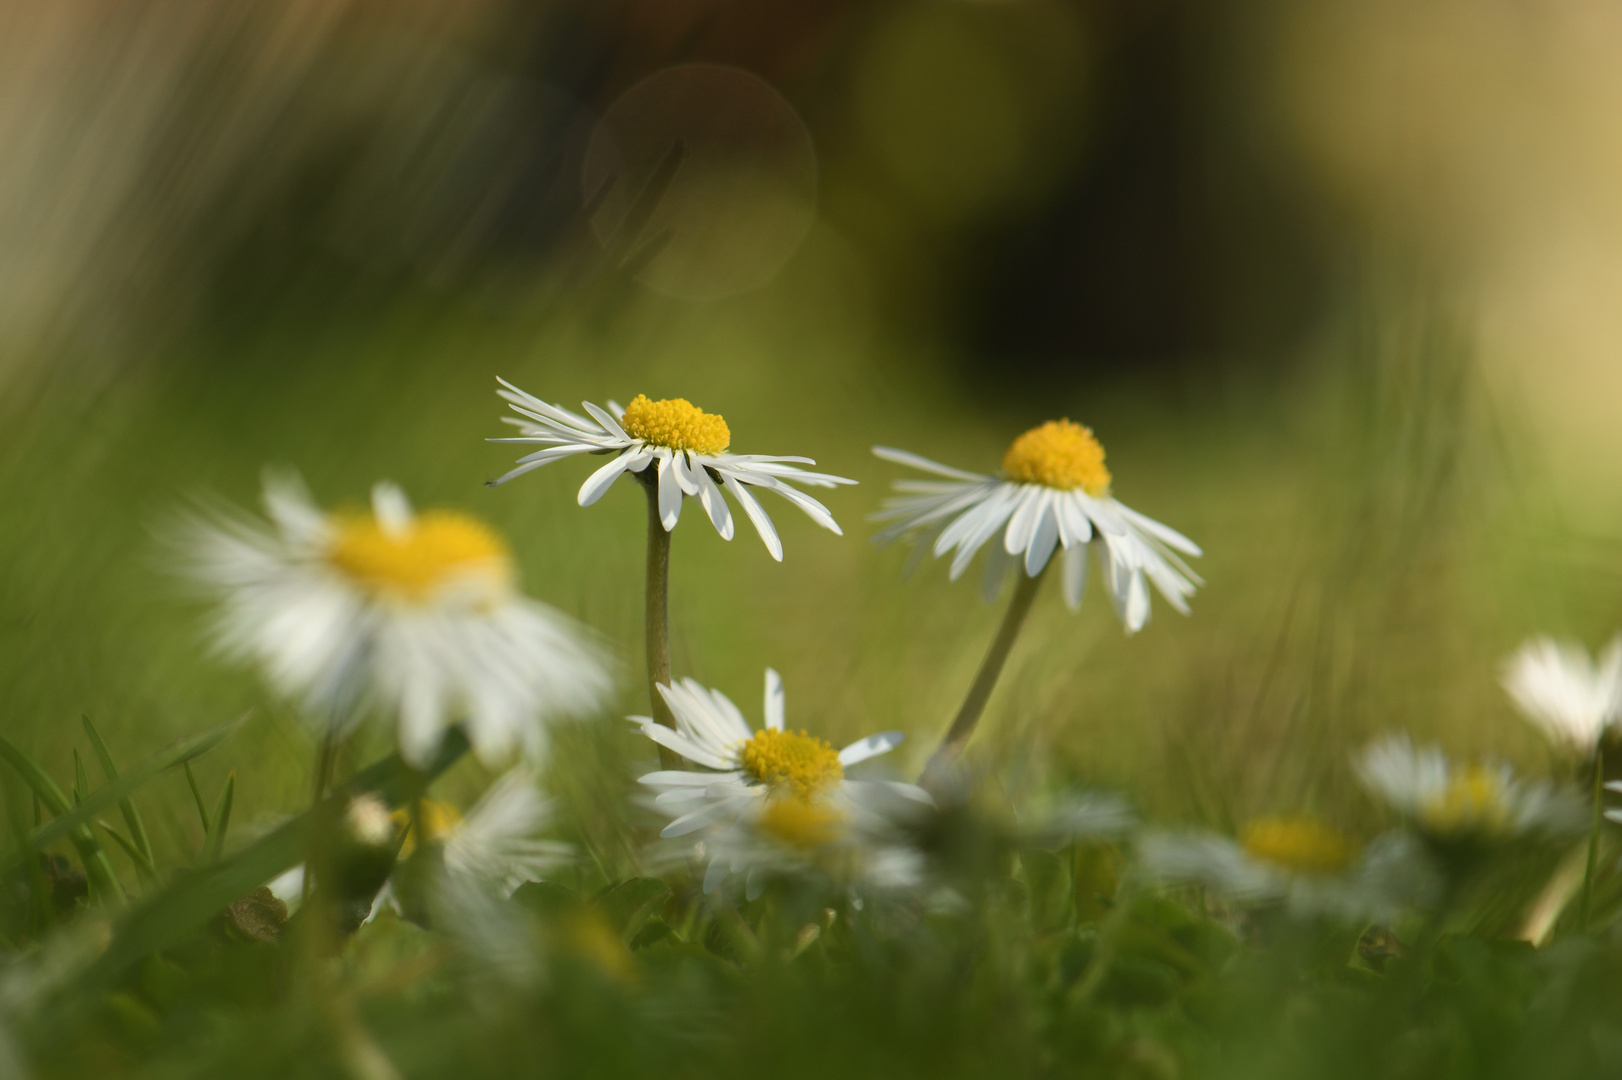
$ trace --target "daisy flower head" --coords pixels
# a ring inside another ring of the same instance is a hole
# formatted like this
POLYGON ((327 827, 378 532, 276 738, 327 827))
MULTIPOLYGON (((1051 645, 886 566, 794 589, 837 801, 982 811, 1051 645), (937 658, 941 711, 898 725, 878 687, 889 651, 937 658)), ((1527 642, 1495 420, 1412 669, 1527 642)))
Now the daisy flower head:
POLYGON ((1412 887, 1418 865, 1398 834, 1382 837, 1363 851, 1347 837, 1317 819, 1302 814, 1259 817, 1247 823, 1235 838, 1213 833, 1148 833, 1138 840, 1139 867, 1152 879, 1175 884, 1196 884, 1229 901, 1242 904, 1281 903, 1288 912, 1299 917, 1326 917, 1358 920, 1390 917, 1415 891, 1412 887))
POLYGON ((901 480, 875 519, 893 523, 874 538, 880 545, 909 535, 938 557, 954 551, 949 577, 958 579, 980 549, 991 541, 984 579, 987 598, 994 597, 1012 561, 1032 578, 1041 574, 1057 551, 1063 551, 1063 594, 1072 611, 1080 606, 1087 574, 1087 548, 1093 548, 1115 609, 1129 633, 1141 629, 1151 614, 1147 583, 1152 583, 1176 610, 1188 613, 1187 599, 1202 582, 1180 555, 1199 556, 1202 550, 1184 535, 1115 501, 1102 446, 1089 428, 1065 419, 1049 421, 1020 435, 1006 451, 998 476, 959 470, 898 449, 874 447, 879 458, 932 474, 933 480, 901 480))
MULTIPOLYGON (((441 845, 445 874, 506 897, 527 881, 542 879, 548 871, 570 860, 573 849, 566 843, 538 838, 552 820, 552 804, 539 791, 534 773, 521 764, 497 779, 465 816, 448 803, 423 798, 418 805, 417 818, 429 843, 441 845)), ((416 837, 408 830, 399 858, 409 859, 417 848, 416 837)), ((395 811, 394 820, 399 827, 409 830, 413 823, 407 810, 395 811)))
MULTIPOLYGON (((641 776, 640 783, 658 791, 653 805, 673 820, 660 832, 665 839, 684 836, 723 822, 748 822, 757 840, 807 851, 844 842, 852 828, 891 815, 904 804, 933 805, 930 795, 914 785, 884 780, 855 780, 845 777, 846 768, 890 751, 904 740, 900 731, 871 735, 837 751, 828 741, 785 727, 785 700, 781 681, 775 670, 766 670, 764 726, 753 730, 737 707, 723 694, 689 679, 658 687, 676 721, 674 731, 644 717, 631 717, 646 736, 698 767, 694 770, 661 770, 641 776)), ((712 859, 706 890, 718 887, 726 872, 712 859)))
POLYGON ((190 520, 179 539, 189 574, 216 602, 213 626, 219 648, 228 656, 253 662, 276 691, 301 701, 310 720, 336 735, 347 734, 372 710, 395 718, 400 755, 419 768, 432 760, 448 727, 460 721, 479 758, 492 765, 516 750, 535 757, 546 748, 546 721, 593 712, 612 689, 606 654, 583 626, 518 591, 513 557, 501 537, 477 519, 449 509, 416 513, 400 488, 386 482, 374 486, 369 512, 328 512, 317 507, 295 476, 267 476, 263 499, 269 522, 230 513, 190 520))
POLYGON ((1529 721, 1555 744, 1591 754, 1607 727, 1622 713, 1622 639, 1613 640, 1594 662, 1580 645, 1542 637, 1526 642, 1503 666, 1502 681, 1507 691, 1529 721))
POLYGON ((579 490, 577 501, 583 507, 593 505, 622 474, 637 474, 656 489, 658 515, 666 532, 675 529, 686 497, 696 497, 722 539, 732 539, 735 527, 732 512, 721 491, 728 492, 748 516, 774 560, 782 561, 782 547, 774 525, 751 489, 776 492, 836 536, 843 532, 823 503, 792 486, 835 487, 857 481, 799 468, 816 462, 811 458, 730 453, 731 433, 725 420, 680 398, 654 401, 640 394, 625 408, 610 400, 605 408, 582 402, 587 417, 542 401, 501 379, 499 394, 518 415, 502 418, 520 429, 521 435, 489 441, 542 446, 518 461, 517 467, 490 483, 498 485, 549 463, 580 454, 612 455, 612 459, 590 475, 579 490))
POLYGON ((745 876, 745 897, 756 900, 773 878, 818 878, 837 881, 859 895, 917 888, 924 880, 925 855, 907 839, 906 826, 928 810, 923 804, 904 796, 861 802, 806 798, 790 793, 771 794, 753 812, 719 822, 704 834, 704 854, 708 861, 703 891, 717 892, 732 874, 745 876))
POLYGON ((1421 836, 1438 845, 1487 845, 1532 837, 1560 837, 1580 834, 1585 820, 1581 802, 1569 792, 1545 783, 1531 784, 1520 781, 1507 766, 1479 762, 1460 764, 1451 761, 1435 746, 1417 750, 1405 735, 1384 738, 1367 748, 1354 764, 1366 788, 1408 821, 1421 836))

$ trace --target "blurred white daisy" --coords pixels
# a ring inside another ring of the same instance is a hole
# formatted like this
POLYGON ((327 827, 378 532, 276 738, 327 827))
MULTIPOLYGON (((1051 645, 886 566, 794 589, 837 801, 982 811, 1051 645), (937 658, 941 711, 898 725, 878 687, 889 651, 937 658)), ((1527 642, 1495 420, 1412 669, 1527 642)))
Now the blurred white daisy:
POLYGON ((781 679, 773 669, 765 673, 765 726, 752 730, 737 707, 720 691, 707 689, 691 679, 658 688, 677 722, 675 731, 644 717, 631 717, 646 735, 704 771, 664 770, 643 775, 639 782, 658 791, 654 806, 674 819, 660 833, 665 839, 687 835, 721 820, 772 814, 783 817, 782 827, 788 829, 790 815, 804 828, 804 839, 818 834, 819 827, 832 840, 863 809, 882 815, 892 809, 897 798, 928 806, 933 798, 914 785, 891 781, 846 779, 844 769, 893 749, 904 740, 900 732, 886 732, 866 737, 838 751, 827 741, 785 728, 785 701, 781 679))
POLYGON ((497 780, 459 823, 453 823, 442 836, 445 867, 448 874, 485 885, 505 898, 525 882, 542 880, 547 872, 571 860, 573 849, 567 843, 539 838, 539 834, 551 824, 552 804, 539 792, 534 775, 522 767, 516 767, 497 780))
POLYGON ((190 521, 178 541, 189 558, 187 570, 218 602, 213 625, 223 652, 256 663, 274 690, 301 700, 311 721, 342 736, 374 707, 396 717, 400 754, 413 765, 426 765, 437 751, 446 728, 459 721, 481 759, 492 765, 516 749, 535 757, 546 747, 546 720, 595 711, 611 689, 606 656, 583 626, 517 591, 513 559, 503 540, 483 523, 453 510, 415 512, 399 487, 382 482, 373 489, 371 513, 325 512, 316 507, 296 477, 268 477, 263 496, 270 523, 228 514, 190 521))
POLYGON ((925 857, 907 838, 905 827, 931 810, 915 798, 879 789, 866 793, 861 801, 837 797, 805 797, 791 790, 775 792, 751 804, 745 812, 717 823, 704 833, 703 850, 708 861, 703 891, 716 892, 732 874, 745 874, 745 894, 753 901, 773 878, 820 876, 860 895, 918 888, 925 878, 925 857))
POLYGON ((1066 420, 1050 421, 1019 436, 1005 453, 1000 477, 958 470, 895 448, 874 447, 876 456, 933 474, 943 479, 897 481, 894 486, 899 495, 888 499, 875 520, 895 522, 874 539, 882 544, 907 535, 917 536, 920 554, 927 543, 937 557, 955 550, 949 574, 954 581, 965 571, 979 549, 1000 533, 1002 542, 991 545, 984 579, 987 598, 994 597, 1012 561, 1033 578, 1044 570, 1057 549, 1063 551, 1063 595, 1072 611, 1080 606, 1087 574, 1086 549, 1095 548, 1109 595, 1128 633, 1138 631, 1150 616, 1147 582, 1152 582, 1174 609, 1187 614, 1187 599, 1202 582, 1177 553, 1200 556, 1200 548, 1183 535, 1123 505, 1112 497, 1103 449, 1089 428, 1066 420))
POLYGON ((584 401, 589 418, 538 399, 502 379, 499 393, 520 416, 502 418, 520 429, 521 436, 489 440, 546 447, 520 459, 517 467, 491 483, 496 485, 552 462, 579 454, 612 454, 614 459, 597 469, 581 486, 577 500, 582 507, 594 504, 621 475, 655 467, 659 516, 667 533, 676 527, 685 497, 696 496, 720 535, 729 541, 735 533, 732 513, 721 493, 724 487, 745 511, 774 559, 782 561, 782 547, 774 526, 750 488, 773 491, 801 509, 818 524, 841 536, 842 531, 824 504, 791 486, 833 487, 857 481, 827 474, 805 471, 797 466, 815 464, 813 458, 729 454, 730 430, 720 414, 706 413, 683 398, 655 401, 639 394, 626 409, 609 400, 606 409, 584 401))
POLYGON ((1421 864, 1411 858, 1401 861, 1414 864, 1401 873, 1393 873, 1401 843, 1397 836, 1382 838, 1363 852, 1344 835, 1313 818, 1293 815, 1262 817, 1249 822, 1235 839, 1215 833, 1146 832, 1138 841, 1139 868, 1152 879, 1168 883, 1201 885, 1223 899, 1242 904, 1282 903, 1291 914, 1307 917, 1321 916, 1355 919, 1386 919, 1394 914, 1421 864))
POLYGON ((1614 640, 1600 655, 1596 664, 1581 646, 1541 637, 1526 643, 1504 663, 1502 683, 1526 717, 1554 743, 1582 752, 1592 753, 1604 731, 1622 712, 1622 639, 1614 640))
POLYGON ((1406 736, 1397 734, 1374 743, 1356 760, 1356 769, 1365 786, 1405 818, 1420 835, 1439 843, 1486 843, 1532 836, 1558 837, 1579 835, 1585 828, 1583 804, 1573 793, 1546 783, 1529 784, 1519 780, 1507 766, 1482 763, 1454 764, 1436 746, 1417 751, 1406 736))

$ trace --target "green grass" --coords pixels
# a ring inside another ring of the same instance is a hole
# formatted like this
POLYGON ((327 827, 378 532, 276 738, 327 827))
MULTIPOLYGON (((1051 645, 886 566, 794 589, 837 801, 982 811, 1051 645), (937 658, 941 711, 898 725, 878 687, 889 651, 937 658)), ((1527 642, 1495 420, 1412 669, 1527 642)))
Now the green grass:
MULTIPOLYGON (((1078 616, 1043 594, 972 747, 986 811, 1007 822, 1075 784, 1124 793, 1148 819, 1231 828, 1261 813, 1310 811, 1368 838, 1384 821, 1349 772, 1349 754, 1388 729, 1545 773, 1555 766, 1496 686, 1496 663, 1526 633, 1548 629, 1600 643, 1622 596, 1618 538, 1570 532, 1506 409, 1479 386, 1469 346, 1434 309, 1367 310, 1283 380, 1257 382, 1217 363, 1069 388, 974 385, 934 346, 905 346, 833 287, 833 257, 808 258, 764 292, 698 309, 656 300, 495 318, 471 304, 404 304, 367 326, 306 322, 297 309, 183 344, 90 385, 43 385, 10 403, 0 474, 0 679, 8 736, 63 784, 90 716, 120 763, 251 710, 239 732, 194 764, 207 804, 236 771, 228 857, 307 805, 314 748, 292 708, 214 657, 157 534, 199 497, 253 504, 266 464, 297 467, 323 504, 360 503, 374 479, 397 479, 420 505, 456 505, 491 521, 512 540, 528 592, 597 627, 622 657, 618 708, 559 733, 548 783, 562 804, 559 829, 591 856, 564 880, 584 907, 524 909, 547 975, 512 987, 479 970, 456 933, 384 918, 315 969, 294 947, 247 946, 214 936, 165 947, 117 983, 42 1005, 24 1042, 44 1075, 366 1075, 370 1045, 408 1075, 621 1075, 1377 1075, 1511 1075, 1534 1062, 1562 1076, 1617 1058, 1615 938, 1568 937, 1542 953, 1481 937, 1449 938, 1389 977, 1346 965, 1357 931, 1235 942, 1232 919, 1123 898, 1131 933, 1101 982, 1082 992, 1103 924, 1089 905, 1115 881, 1062 875, 1059 924, 1034 925, 1029 856, 1009 847, 972 871, 986 895, 910 922, 875 910, 826 923, 807 894, 775 893, 746 910, 774 959, 750 964, 677 872, 665 919, 688 918, 681 942, 602 959, 589 899, 610 882, 646 872, 651 819, 626 805, 632 775, 651 750, 618 716, 641 711, 642 495, 628 482, 585 511, 573 499, 587 467, 570 461, 487 490, 514 454, 480 440, 500 433, 497 374, 551 401, 681 395, 727 417, 739 452, 803 453, 862 484, 826 498, 846 535, 833 537, 778 500, 767 502, 787 552, 776 565, 744 522, 729 545, 689 505, 673 539, 673 670, 723 689, 757 719, 763 667, 783 673, 791 722, 839 743, 877 729, 908 732, 895 772, 913 776, 966 688, 999 614, 979 600, 977 567, 954 585, 934 560, 903 579, 904 550, 873 550, 867 521, 896 471, 867 453, 878 442, 990 472, 1013 434, 1056 414, 1090 423, 1107 448, 1119 498, 1200 541, 1203 587, 1187 620, 1157 601, 1149 629, 1128 639, 1094 587, 1078 616), (776 959, 803 927, 821 921, 822 935, 793 963, 776 959)), ((203 828, 183 779, 167 773, 138 795, 164 873, 205 859, 203 828)), ((462 762, 434 790, 466 806, 488 775, 462 762)), ((389 752, 388 732, 373 729, 340 766, 347 775, 389 752)), ((29 812, 14 777, 5 777, 15 815, 29 812)))

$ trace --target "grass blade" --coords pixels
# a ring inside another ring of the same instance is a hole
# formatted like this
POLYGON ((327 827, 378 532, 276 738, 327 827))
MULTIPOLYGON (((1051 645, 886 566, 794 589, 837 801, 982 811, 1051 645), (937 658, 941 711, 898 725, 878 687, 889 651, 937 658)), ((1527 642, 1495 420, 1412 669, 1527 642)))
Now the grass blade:
MULTIPOLYGON (((247 716, 176 741, 145 759, 121 775, 117 781, 104 786, 88 798, 82 806, 69 811, 65 799, 50 779, 7 739, 0 735, 0 755, 21 773, 35 793, 36 799, 52 810, 55 820, 39 825, 29 837, 30 846, 39 850, 86 824, 163 771, 206 752, 228 736, 245 720, 247 716)), ((22 850, 14 848, 0 855, 0 873, 22 862, 22 850)))
POLYGON ((232 902, 305 859, 308 828, 315 815, 327 815, 359 793, 369 792, 396 808, 419 796, 428 783, 459 759, 469 747, 459 728, 448 731, 436 759, 421 772, 406 765, 396 754, 378 762, 335 790, 327 800, 221 861, 182 878, 146 898, 121 920, 107 949, 84 974, 85 990, 92 992, 111 986, 129 967, 151 953, 169 947, 191 935, 232 902))
POLYGON ((209 835, 210 819, 204 805, 199 786, 190 767, 189 760, 182 763, 185 775, 198 813, 201 821, 205 837, 209 835))
POLYGON ((235 783, 235 772, 233 769, 229 774, 216 807, 208 833, 203 856, 204 862, 213 862, 219 859, 223 853, 224 843, 233 804, 235 783))
POLYGON ((73 756, 75 771, 75 781, 72 794, 75 807, 81 805, 88 797, 90 788, 84 767, 82 758, 76 748, 73 751, 73 756))
MULTIPOLYGON (((19 772, 37 796, 58 820, 51 825, 74 819, 73 823, 63 829, 79 856, 91 885, 102 897, 121 901, 124 894, 109 859, 87 824, 88 815, 75 815, 62 792, 44 771, 8 739, 0 735, 0 755, 19 772)), ((48 826, 40 829, 30 839, 30 846, 39 851, 46 843, 38 838, 49 831, 48 826)))
MULTIPOLYGON (((130 834, 130 839, 139 850, 146 866, 150 868, 155 866, 149 837, 141 817, 131 798, 127 797, 119 799, 118 805, 130 834)), ((85 715, 81 717, 83 726, 92 748, 98 758, 106 778, 111 783, 119 780, 119 774, 109 751, 89 717, 85 715)))
POLYGON ((154 865, 136 845, 104 822, 96 822, 103 834, 113 839, 131 860, 144 881, 150 882, 156 880, 156 871, 154 865))

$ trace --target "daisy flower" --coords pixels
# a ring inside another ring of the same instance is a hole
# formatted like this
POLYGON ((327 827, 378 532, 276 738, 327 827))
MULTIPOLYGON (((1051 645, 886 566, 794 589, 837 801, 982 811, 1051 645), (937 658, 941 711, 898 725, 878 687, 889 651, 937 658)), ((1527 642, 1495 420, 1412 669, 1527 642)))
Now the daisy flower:
POLYGON ((1244 825, 1237 839, 1214 833, 1148 833, 1138 840, 1139 867, 1151 877, 1166 883, 1196 884, 1229 901, 1244 904, 1282 903, 1288 912, 1303 917, 1325 916, 1354 919, 1387 918, 1395 912, 1421 868, 1398 834, 1382 837, 1363 852, 1345 836, 1314 818, 1298 815, 1260 817, 1244 825))
POLYGON ((1425 838, 1439 844, 1503 842, 1530 836, 1558 837, 1580 834, 1583 830, 1582 804, 1571 793, 1546 784, 1528 784, 1519 780, 1507 766, 1480 763, 1454 764, 1435 746, 1417 751, 1406 736, 1390 736, 1370 746, 1354 764, 1364 785, 1407 820, 1425 838))
POLYGON ((987 596, 994 596, 1011 561, 1019 562, 1028 577, 1040 575, 1058 549, 1063 551, 1063 594, 1071 610, 1079 608, 1087 575, 1086 548, 1095 548, 1108 592, 1128 632, 1137 632, 1150 618, 1149 581, 1177 611, 1188 613, 1187 599, 1202 581, 1177 554, 1199 556, 1202 550, 1184 535, 1119 503, 1111 495, 1111 475, 1104 463, 1104 450, 1089 428, 1066 420, 1049 421, 1020 435, 1006 451, 998 477, 960 470, 894 448, 874 447, 878 457, 932 474, 939 479, 899 481, 875 520, 895 522, 874 538, 880 545, 911 534, 940 557, 955 551, 949 577, 958 579, 981 548, 1000 533, 1000 543, 992 544, 985 577, 987 596))
POLYGON ((1591 754, 1606 728, 1615 721, 1622 708, 1622 639, 1615 640, 1600 654, 1597 665, 1579 644, 1558 642, 1544 636, 1526 643, 1504 663, 1502 678, 1504 686, 1525 716, 1553 743, 1591 754))
POLYGON ((610 400, 606 409, 585 401, 586 417, 540 400, 501 379, 499 394, 519 416, 502 418, 520 429, 522 435, 489 441, 538 445, 544 448, 519 459, 517 467, 491 483, 499 484, 549 463, 579 454, 613 455, 613 459, 589 475, 576 499, 581 507, 593 505, 623 473, 637 473, 656 488, 658 517, 666 533, 676 527, 685 497, 697 497, 718 533, 729 541, 734 534, 734 518, 721 490, 730 493, 747 515, 775 560, 782 561, 782 548, 775 527, 750 488, 775 492, 806 513, 815 522, 840 536, 842 531, 824 504, 790 485, 833 487, 857 481, 797 467, 816 463, 812 458, 729 454, 730 431, 722 415, 706 412, 682 398, 654 401, 640 394, 625 408, 610 400))
POLYGON ((263 499, 271 524, 231 515, 191 520, 180 540, 192 575, 218 602, 213 626, 225 654, 256 663, 274 690, 303 702, 307 713, 335 737, 347 734, 370 708, 395 716, 401 756, 418 768, 431 761, 447 728, 460 721, 481 760, 493 765, 517 748, 532 757, 544 750, 548 719, 591 713, 611 689, 606 657, 583 626, 518 592, 513 558, 503 540, 483 523, 456 511, 434 510, 416 514, 401 489, 385 482, 373 487, 371 512, 323 512, 294 477, 269 477, 263 499))
POLYGON ((791 792, 777 792, 736 818, 723 819, 704 833, 703 852, 708 861, 703 891, 716 892, 731 875, 745 874, 745 896, 755 900, 773 878, 832 878, 858 894, 918 888, 924 881, 925 855, 906 839, 905 828, 929 808, 910 796, 876 791, 867 793, 861 802, 849 799, 804 797, 791 792))
MULTIPOLYGON (((749 819, 780 839, 797 836, 797 847, 814 848, 839 840, 850 823, 865 813, 884 815, 894 811, 897 798, 931 806, 931 796, 914 785, 890 781, 846 779, 845 768, 892 750, 904 740, 900 732, 885 732, 866 737, 838 751, 827 741, 785 728, 785 700, 781 679, 771 668, 765 674, 765 726, 752 730, 737 707, 723 694, 690 680, 658 688, 676 720, 674 731, 646 717, 631 717, 649 738, 705 771, 665 770, 642 775, 639 782, 658 791, 654 806, 674 819, 660 833, 665 838, 684 836, 723 820, 749 819)), ((714 861, 706 888, 719 886, 714 861)))

